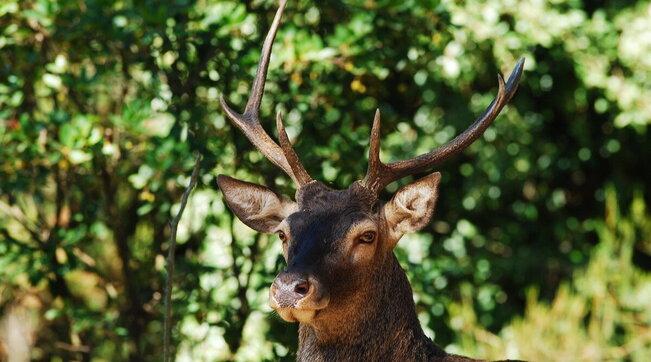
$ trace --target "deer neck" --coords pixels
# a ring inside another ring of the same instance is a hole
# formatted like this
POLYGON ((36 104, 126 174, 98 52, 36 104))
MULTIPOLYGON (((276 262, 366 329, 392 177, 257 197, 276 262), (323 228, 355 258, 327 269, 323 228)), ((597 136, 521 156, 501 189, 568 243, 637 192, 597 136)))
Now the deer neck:
POLYGON ((395 360, 409 356, 418 359, 429 357, 444 356, 445 352, 434 344, 425 335, 418 321, 413 300, 411 287, 395 256, 391 254, 384 270, 380 270, 374 275, 373 288, 368 288, 367 293, 357 294, 345 301, 345 305, 334 306, 335 314, 308 324, 302 323, 299 327, 299 361, 364 360, 395 360))

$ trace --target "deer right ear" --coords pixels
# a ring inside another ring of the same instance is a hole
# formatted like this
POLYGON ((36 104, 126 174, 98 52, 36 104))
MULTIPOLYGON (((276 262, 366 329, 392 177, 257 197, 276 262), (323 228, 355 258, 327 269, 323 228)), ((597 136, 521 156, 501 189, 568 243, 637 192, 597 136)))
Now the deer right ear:
POLYGON ((428 224, 433 216, 435 203, 438 197, 438 188, 441 177, 439 171, 429 175, 402 187, 384 207, 384 215, 387 221, 392 238, 396 242, 405 234, 415 232, 420 230, 428 224))
POLYGON ((281 222, 288 216, 297 211, 297 204, 290 200, 265 187, 255 184, 238 180, 224 175, 217 176, 217 182, 225 197, 227 204, 240 220, 245 224, 258 232, 267 233, 274 233, 281 222))

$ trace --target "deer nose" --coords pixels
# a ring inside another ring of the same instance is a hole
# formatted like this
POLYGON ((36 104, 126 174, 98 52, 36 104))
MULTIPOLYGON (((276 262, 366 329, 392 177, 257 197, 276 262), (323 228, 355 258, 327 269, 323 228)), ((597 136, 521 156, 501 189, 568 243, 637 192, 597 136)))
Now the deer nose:
POLYGON ((307 280, 298 280, 293 283, 293 286, 294 292, 303 296, 304 296, 308 293, 310 284, 307 280))
POLYGON ((272 304, 272 307, 276 307, 273 304, 280 308, 293 308, 301 300, 305 298, 313 292, 314 286, 309 282, 308 278, 300 274, 283 271, 276 278, 273 283, 270 291, 272 304))

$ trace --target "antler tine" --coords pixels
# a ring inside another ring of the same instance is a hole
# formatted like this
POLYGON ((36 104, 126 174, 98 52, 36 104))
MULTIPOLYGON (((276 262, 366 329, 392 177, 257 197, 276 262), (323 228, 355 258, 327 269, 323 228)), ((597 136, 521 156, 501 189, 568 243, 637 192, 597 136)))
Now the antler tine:
POLYGON ((278 136, 281 148, 291 168, 293 173, 297 179, 299 185, 304 185, 313 181, 313 180, 302 165, 296 153, 293 148, 285 131, 280 110, 277 114, 276 120, 278 132, 278 136))
POLYGON ((389 171, 386 165, 381 162, 379 157, 380 147, 380 127, 381 117, 379 107, 375 113, 370 139, 369 150, 369 157, 366 177, 362 180, 362 184, 367 188, 373 190, 377 189, 377 192, 387 185, 379 185, 382 181, 381 175, 386 175, 389 171))
POLYGON ((379 111, 376 112, 373 128, 371 134, 371 141, 369 159, 369 166, 366 177, 362 181, 363 185, 377 194, 388 184, 403 177, 432 168, 440 164, 459 153, 481 136, 499 114, 503 108, 511 99, 516 92, 523 69, 525 59, 521 58, 515 66, 506 84, 500 74, 498 74, 498 94, 489 106, 475 122, 462 133, 446 144, 432 151, 409 160, 398 161, 388 164, 381 163, 379 159, 379 126, 380 122, 379 111))
POLYGON ((372 170, 378 167, 381 163, 379 158, 380 146, 380 122, 381 120, 380 109, 378 108, 375 113, 374 120, 371 132, 371 136, 369 148, 369 170, 372 170))
POLYGON ((273 45, 287 1, 288 0, 282 0, 273 20, 271 27, 264 41, 260 60, 252 86, 251 93, 245 109, 245 113, 250 111, 253 114, 257 116, 264 91, 265 83, 271 54, 273 45))
MULTIPOLYGON (((295 165, 291 165, 287 158, 286 153, 267 133, 260 124, 259 115, 259 109, 264 91, 265 84, 273 43, 279 27, 281 18, 288 0, 282 0, 273 20, 271 27, 266 37, 262 48, 261 55, 251 89, 249 97, 243 114, 239 114, 228 105, 223 95, 219 97, 221 105, 229 119, 240 129, 253 145, 269 159, 274 164, 283 170, 299 187, 304 185, 305 176, 307 173, 301 164, 300 169, 295 165), (294 169, 300 170, 300 175, 294 174, 294 169)), ((300 162, 296 156, 295 160, 300 166, 300 162)))

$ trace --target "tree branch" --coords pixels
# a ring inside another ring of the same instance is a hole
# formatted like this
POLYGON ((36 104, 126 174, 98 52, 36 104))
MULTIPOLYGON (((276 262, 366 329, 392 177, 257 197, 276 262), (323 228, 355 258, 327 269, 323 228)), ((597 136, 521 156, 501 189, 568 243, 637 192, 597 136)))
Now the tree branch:
POLYGON ((176 243, 176 237, 178 225, 187 203, 189 195, 197 183, 200 167, 201 155, 197 154, 192 175, 189 183, 183 195, 178 213, 170 223, 170 240, 169 244, 166 269, 167 271, 164 300, 164 329, 163 352, 163 362, 170 362, 171 316, 171 304, 172 282, 172 278, 174 270, 174 255, 176 243))

